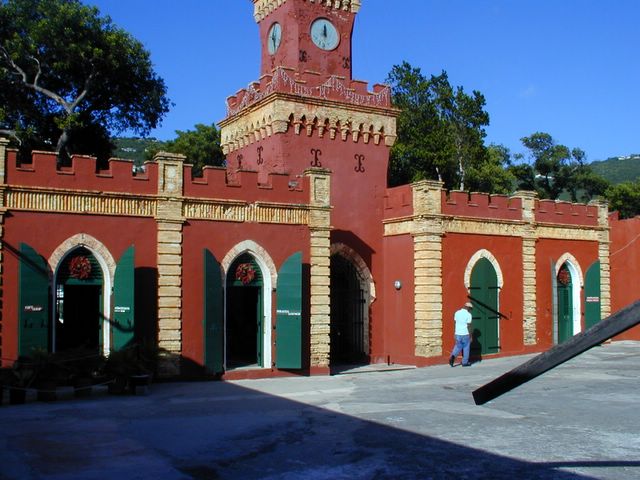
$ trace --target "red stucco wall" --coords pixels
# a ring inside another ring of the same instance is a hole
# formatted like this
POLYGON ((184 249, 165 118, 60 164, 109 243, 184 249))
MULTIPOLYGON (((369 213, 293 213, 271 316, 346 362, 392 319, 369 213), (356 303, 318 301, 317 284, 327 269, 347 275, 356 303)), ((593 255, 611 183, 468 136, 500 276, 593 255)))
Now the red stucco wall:
MULTIPOLYGON (((613 313, 640 299, 640 288, 636 279, 640 278, 640 217, 624 220, 620 220, 613 214, 610 218, 610 241, 611 295, 611 308, 613 313)), ((620 335, 617 339, 626 340, 640 340, 640 325, 620 335)))

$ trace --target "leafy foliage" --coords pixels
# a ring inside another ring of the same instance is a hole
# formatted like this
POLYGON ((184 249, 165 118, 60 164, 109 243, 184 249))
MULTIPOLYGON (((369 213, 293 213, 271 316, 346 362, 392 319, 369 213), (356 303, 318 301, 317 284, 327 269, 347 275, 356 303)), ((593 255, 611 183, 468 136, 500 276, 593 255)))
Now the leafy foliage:
POLYGON ((180 131, 176 131, 177 137, 173 140, 156 144, 146 151, 146 158, 151 159, 158 152, 162 150, 164 151, 183 154, 187 157, 187 162, 193 165, 192 172, 194 176, 200 176, 204 167, 208 165, 213 166, 223 166, 225 163, 225 158, 220 145, 220 133, 214 124, 211 125, 197 124, 194 130, 180 131))
POLYGON ((631 218, 640 214, 640 180, 636 180, 632 182, 625 182, 611 186, 605 191, 605 197, 609 203, 609 209, 613 211, 618 211, 620 218, 631 218))
POLYGON ((398 120, 398 138, 392 150, 389 171, 389 185, 397 185, 423 179, 437 179, 443 181, 446 188, 464 188, 468 170, 481 171, 480 165, 488 159, 483 140, 486 134, 483 128, 489 124, 489 116, 484 109, 485 99, 477 90, 468 95, 462 87, 453 88, 450 84, 446 72, 428 78, 406 61, 399 65, 394 66, 387 79, 392 88, 394 105, 401 110, 398 120))
POLYGON ((157 126, 169 108, 164 81, 155 74, 149 54, 140 43, 123 30, 114 25, 109 17, 100 17, 98 9, 84 5, 78 0, 0 0, 0 104, 4 105, 0 119, 0 129, 13 132, 24 149, 53 147, 63 155, 72 152, 103 156, 112 150, 109 132, 131 131, 144 135, 157 126))
POLYGON ((511 165, 510 170, 516 179, 517 189, 536 191, 540 198, 557 199, 563 194, 567 194, 571 201, 588 201, 597 195, 602 195, 608 186, 608 182, 593 172, 585 162, 585 153, 576 147, 572 150, 565 146, 557 143, 548 133, 537 132, 520 140, 528 150, 528 159, 520 154, 517 158, 524 161, 511 165))

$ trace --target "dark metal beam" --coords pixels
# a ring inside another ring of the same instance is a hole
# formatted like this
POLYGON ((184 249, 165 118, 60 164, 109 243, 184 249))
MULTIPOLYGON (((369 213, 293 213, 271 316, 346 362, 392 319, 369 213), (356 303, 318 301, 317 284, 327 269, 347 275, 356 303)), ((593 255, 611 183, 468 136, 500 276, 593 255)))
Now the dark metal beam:
POLYGON ((587 330, 576 335, 564 343, 555 346, 474 391, 473 396, 476 405, 482 405, 527 382, 597 345, 635 326, 640 324, 640 301, 637 301, 612 315, 587 330))

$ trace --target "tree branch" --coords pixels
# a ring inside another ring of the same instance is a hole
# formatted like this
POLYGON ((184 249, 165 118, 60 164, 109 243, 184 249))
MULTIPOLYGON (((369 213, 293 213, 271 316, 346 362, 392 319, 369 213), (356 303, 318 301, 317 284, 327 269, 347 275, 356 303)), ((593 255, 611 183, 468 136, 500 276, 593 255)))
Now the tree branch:
POLYGON ((17 134, 15 130, 4 129, 0 129, 0 136, 3 135, 11 137, 15 139, 18 143, 21 146, 22 142, 20 138, 17 134))

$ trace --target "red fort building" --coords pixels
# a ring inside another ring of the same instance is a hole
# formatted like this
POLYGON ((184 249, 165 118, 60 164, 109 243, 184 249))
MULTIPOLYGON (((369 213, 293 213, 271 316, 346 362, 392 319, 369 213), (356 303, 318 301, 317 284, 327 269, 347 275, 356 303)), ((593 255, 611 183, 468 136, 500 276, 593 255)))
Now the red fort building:
MULTIPOLYGON (((529 191, 506 196, 443 190, 441 182, 425 181, 393 188, 386 187, 389 152, 395 141, 398 110, 392 106, 390 87, 352 79, 352 33, 362 0, 253 0, 262 49, 259 79, 227 99, 227 117, 219 123, 227 168, 205 167, 201 177, 193 177, 188 158, 162 152, 135 174, 130 160, 113 159, 101 170, 92 157, 74 156, 70 167, 57 167, 55 153, 37 152, 26 162, 0 138, 0 265, 1 269, 0 352, 4 366, 36 350, 58 352, 85 349, 105 355, 132 345, 151 344, 160 348, 159 376, 214 376, 227 379, 306 374, 329 374, 336 367, 355 364, 390 363, 422 366, 446 362, 453 343, 453 313, 467 301, 473 301, 473 359, 541 351, 570 338, 636 298, 626 282, 616 282, 616 271, 637 270, 635 241, 640 230, 638 223, 610 218, 605 204, 595 202, 587 205, 541 200, 529 191)), ((623 337, 640 339, 640 332, 632 330, 623 337)))

